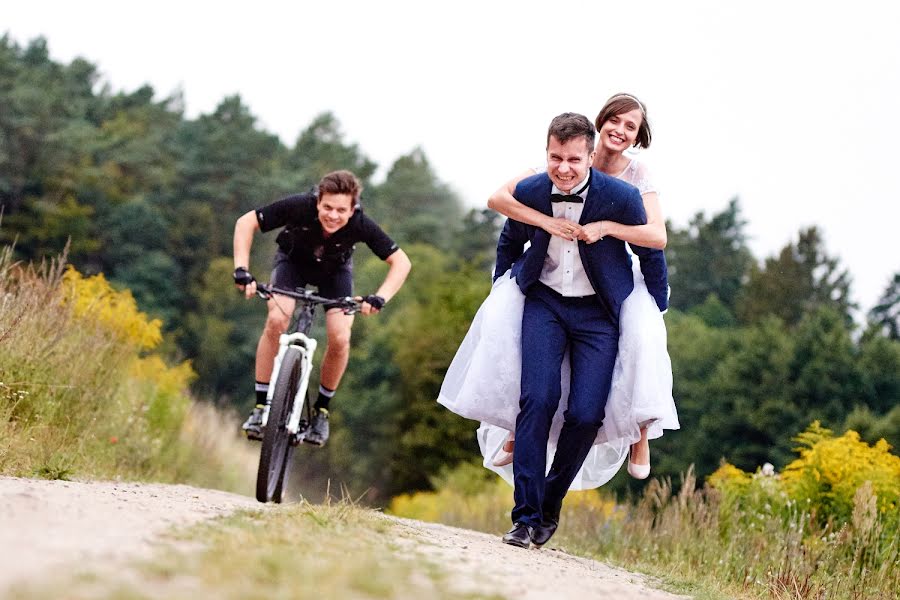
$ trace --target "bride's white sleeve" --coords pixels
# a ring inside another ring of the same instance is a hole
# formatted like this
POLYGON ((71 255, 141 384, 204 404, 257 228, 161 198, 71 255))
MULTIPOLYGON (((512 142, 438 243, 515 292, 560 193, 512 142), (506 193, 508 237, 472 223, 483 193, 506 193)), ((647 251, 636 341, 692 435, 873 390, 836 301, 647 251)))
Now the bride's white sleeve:
POLYGON ((658 193, 658 189, 653 182, 648 168, 643 164, 636 160, 629 165, 627 181, 636 187, 642 195, 654 192, 658 193))

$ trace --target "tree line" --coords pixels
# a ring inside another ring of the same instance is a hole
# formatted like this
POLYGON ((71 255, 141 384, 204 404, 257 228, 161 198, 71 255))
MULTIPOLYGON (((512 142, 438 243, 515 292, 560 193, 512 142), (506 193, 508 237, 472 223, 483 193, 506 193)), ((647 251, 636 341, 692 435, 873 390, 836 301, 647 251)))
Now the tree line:
MULTIPOLYGON (((378 166, 344 135, 333 113, 318 114, 290 147, 262 128, 239 96, 225 97, 211 113, 187 119, 180 94, 160 98, 149 85, 124 93, 101 81, 96 66, 81 58, 64 65, 51 59, 42 37, 20 47, 7 36, 0 38, 0 242, 14 245, 18 259, 36 261, 63 253, 83 273, 103 272, 118 288, 131 290, 142 310, 164 320, 167 353, 174 359, 190 359, 197 374, 194 394, 243 411, 252 403, 253 355, 265 313, 261 303, 244 301, 232 288, 231 242, 235 218, 289 193, 308 190, 329 170, 350 168, 364 183, 363 207, 410 255, 415 266, 408 283, 383 314, 355 322, 350 366, 336 403, 332 441, 320 452, 304 454, 301 469, 311 488, 331 479, 377 498, 428 487, 434 474, 475 456, 474 424, 451 414, 435 403, 442 377, 479 304, 489 291, 493 249, 501 219, 489 210, 468 209, 450 187, 439 179, 421 148, 395 159, 382 182, 372 180, 378 166)), ((781 466, 791 457, 791 436, 816 419, 831 428, 853 427, 867 439, 885 438, 900 445, 900 272, 896 273, 862 326, 854 321, 850 274, 827 249, 817 227, 804 228, 776 255, 759 260, 749 251, 739 199, 734 198, 717 214, 698 213, 683 229, 669 223, 669 262, 673 309, 666 315, 681 429, 653 444, 655 474, 676 475, 693 463, 701 475, 714 471, 721 458, 750 471, 767 460, 781 466)), ((361 246, 355 255, 356 291, 372 292, 385 273, 384 264, 361 246)), ((275 248, 273 235, 256 238, 251 271, 264 280, 275 248)))

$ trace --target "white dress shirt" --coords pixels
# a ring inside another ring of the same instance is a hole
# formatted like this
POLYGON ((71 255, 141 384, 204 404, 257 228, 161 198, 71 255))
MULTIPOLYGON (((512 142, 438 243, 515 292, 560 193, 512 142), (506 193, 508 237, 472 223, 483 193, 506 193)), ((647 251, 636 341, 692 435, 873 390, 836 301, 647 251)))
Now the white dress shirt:
MULTIPOLYGON (((564 296, 571 297, 581 297, 596 294, 587 276, 579 254, 578 240, 566 240, 558 236, 551 236, 542 271, 539 280, 550 288, 564 296)), ((557 218, 564 218, 575 223, 579 222, 585 203, 561 202, 553 202, 552 206, 553 216, 557 218)), ((586 184, 590 176, 589 172, 587 177, 572 189, 579 190, 585 188, 579 195, 585 202, 588 191, 586 184)), ((551 193, 564 194, 553 184, 551 193)))

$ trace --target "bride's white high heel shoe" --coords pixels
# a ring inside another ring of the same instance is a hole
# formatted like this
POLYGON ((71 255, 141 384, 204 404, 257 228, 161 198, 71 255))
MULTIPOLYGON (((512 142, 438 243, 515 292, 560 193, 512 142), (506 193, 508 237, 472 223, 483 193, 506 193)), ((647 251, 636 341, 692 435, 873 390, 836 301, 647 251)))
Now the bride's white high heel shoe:
POLYGON ((627 468, 629 474, 633 477, 637 479, 645 479, 649 477, 650 472, 651 468, 649 464, 645 465, 640 465, 633 463, 629 461, 627 468))
MULTIPOLYGON (((631 461, 631 456, 634 445, 633 444, 629 451, 627 470, 631 476, 637 479, 645 479, 649 476, 651 468, 649 462, 646 464, 636 464, 631 461)), ((648 455, 649 453, 649 446, 648 448, 648 455)))
POLYGON ((504 443, 492 462, 493 465, 498 467, 505 466, 513 462, 514 441, 514 437, 509 437, 504 443))

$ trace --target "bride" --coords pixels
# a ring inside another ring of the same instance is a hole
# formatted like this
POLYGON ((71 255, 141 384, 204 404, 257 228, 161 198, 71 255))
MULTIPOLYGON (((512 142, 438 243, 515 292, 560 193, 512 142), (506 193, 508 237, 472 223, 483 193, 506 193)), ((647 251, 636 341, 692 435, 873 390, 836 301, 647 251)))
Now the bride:
MULTIPOLYGON (((666 348, 666 331, 661 312, 645 286, 637 256, 633 256, 634 290, 621 307, 619 349, 604 421, 590 453, 569 489, 577 490, 598 487, 611 479, 630 455, 628 472, 638 479, 646 478, 650 472, 648 440, 661 437, 664 429, 680 428, 672 395, 671 365, 666 348)), ((524 296, 508 272, 497 277, 490 294, 477 313, 446 375, 437 401, 459 415, 482 422, 477 435, 485 465, 511 483, 515 420, 519 409, 521 358, 519 354, 524 296)), ((657 193, 645 166, 623 153, 632 146, 647 148, 652 138, 644 104, 630 94, 616 94, 605 103, 595 122, 599 135, 593 167, 634 185, 641 193, 648 220, 646 225, 628 226, 606 220, 581 226, 542 213, 518 203, 512 195, 519 181, 544 169, 529 170, 497 190, 488 202, 489 207, 517 221, 540 227, 552 235, 593 243, 608 235, 636 245, 661 249, 666 245, 666 233, 657 193)), ((551 427, 547 465, 552 464, 568 396, 569 366, 565 360, 562 369, 562 398, 551 427)))

